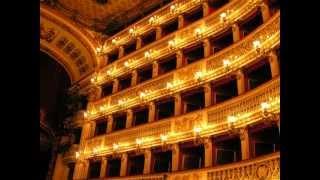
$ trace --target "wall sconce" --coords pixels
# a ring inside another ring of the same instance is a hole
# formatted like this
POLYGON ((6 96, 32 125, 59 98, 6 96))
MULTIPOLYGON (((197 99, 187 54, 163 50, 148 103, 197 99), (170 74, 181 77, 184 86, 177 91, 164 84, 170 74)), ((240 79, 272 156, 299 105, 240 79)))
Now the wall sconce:
POLYGON ((131 68, 134 61, 133 59, 128 59, 128 60, 124 62, 124 66, 127 68, 131 68))
POLYGON ((113 143, 112 148, 114 153, 116 153, 117 152, 119 148, 119 144, 117 143, 113 143))
POLYGON ((194 143, 197 144, 201 144, 202 143, 202 139, 200 134, 202 130, 201 127, 197 126, 196 125, 193 129, 194 136, 195 138, 194 139, 194 143))
POLYGON ((259 40, 255 40, 254 42, 253 40, 253 47, 256 51, 257 53, 261 52, 262 48, 261 43, 259 40))
POLYGON ((133 27, 129 29, 129 33, 130 37, 135 38, 137 35, 137 29, 134 25, 133 27))
POLYGON ((198 71, 194 74, 194 78, 199 82, 202 80, 203 80, 204 75, 205 77, 205 72, 203 71, 198 71))
POLYGON ((154 26, 158 24, 159 22, 159 17, 155 15, 151 17, 150 16, 149 23, 150 25, 154 26))
POLYGON ((274 113, 270 111, 271 105, 267 102, 262 102, 261 105, 262 115, 265 120, 275 120, 276 118, 274 113))
POLYGON ((114 69, 112 68, 111 68, 107 70, 107 75, 109 78, 113 78, 114 69))
POLYGON ((167 142, 168 136, 163 134, 162 135, 161 133, 160 138, 162 145, 162 150, 165 150, 167 147, 167 142))
POLYGON ((139 151, 141 147, 141 146, 143 143, 142 138, 136 138, 136 145, 137 151, 139 151))
POLYGON ((224 12, 220 14, 220 22, 223 23, 227 22, 227 14, 228 13, 224 12))
POLYGON ((111 43, 113 44, 111 45, 117 46, 118 42, 118 38, 113 38, 115 39, 112 39, 111 43))
POLYGON ((173 38, 173 40, 168 41, 168 46, 170 50, 172 50, 176 49, 176 42, 173 38))
POLYGON ((148 50, 150 51, 146 51, 144 54, 144 57, 149 60, 152 59, 152 54, 153 50, 148 50))
POLYGON ((102 55, 104 50, 104 46, 102 45, 98 45, 98 47, 96 47, 96 53, 98 56, 102 55))
POLYGON ((120 108, 124 107, 125 104, 127 100, 125 99, 122 99, 118 100, 118 105, 120 108))
POLYGON ((230 61, 229 59, 224 59, 223 62, 223 67, 227 70, 225 71, 229 71, 231 62, 230 61))
POLYGON ((227 119, 228 125, 231 132, 234 132, 235 130, 234 123, 239 119, 235 116, 228 116, 227 119))
POLYGON ((179 13, 180 11, 180 4, 177 3, 170 6, 170 13, 174 15, 179 13))
POLYGON ((203 29, 201 28, 196 28, 194 31, 194 35, 195 33, 196 38, 201 39, 203 34, 203 29))
POLYGON ((166 89, 171 90, 173 87, 173 83, 169 82, 167 82, 166 87, 166 89))

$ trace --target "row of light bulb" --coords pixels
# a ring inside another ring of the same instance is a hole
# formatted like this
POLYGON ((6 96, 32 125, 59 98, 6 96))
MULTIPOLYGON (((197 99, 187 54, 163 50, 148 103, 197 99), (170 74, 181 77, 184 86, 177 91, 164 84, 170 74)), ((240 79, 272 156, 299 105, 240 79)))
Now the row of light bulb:
MULTIPOLYGON (((130 37, 134 38, 138 36, 139 34, 139 28, 134 25, 128 31, 130 37)), ((150 17, 148 21, 150 25, 154 26, 159 24, 160 23, 159 21, 160 17, 156 15, 150 17)), ((223 23, 227 22, 228 17, 227 17, 230 13, 232 11, 228 10, 226 12, 222 12, 219 16, 220 22, 223 23)), ((178 2, 177 4, 171 5, 170 8, 170 12, 174 14, 176 14, 181 11, 179 9, 181 5, 178 2)), ((205 30, 202 28, 196 28, 194 31, 195 36, 200 38, 205 30)), ((120 39, 117 37, 116 37, 111 40, 112 45, 116 46, 119 45, 118 42, 120 39)), ((102 54, 100 53, 103 52, 103 48, 102 47, 98 47, 97 50, 98 54, 102 54)))
MULTIPOLYGON (((254 40, 253 43, 253 48, 258 52, 260 52, 262 46, 260 40, 254 40)), ((153 54, 155 54, 155 51, 153 50, 149 50, 144 53, 144 57, 147 59, 152 59, 153 54)), ((137 60, 133 59, 128 59, 128 60, 124 62, 124 66, 128 68, 132 67, 132 64, 137 60)), ((94 77, 91 78, 91 82, 95 84, 96 82, 97 84, 100 79, 99 80, 99 75, 95 74, 94 77)), ((224 59, 223 62, 223 66, 226 68, 230 66, 231 64, 230 60, 228 59, 224 59)), ((113 77, 113 75, 116 70, 114 68, 110 68, 112 69, 107 70, 107 74, 109 77, 113 77)), ((170 49, 175 48, 175 40, 170 40, 168 43, 168 45, 170 49)))
MULTIPOLYGON (((168 82, 166 86, 167 89, 170 90, 176 86, 179 85, 183 84, 183 81, 179 80, 177 80, 173 82, 168 82)), ((208 74, 204 71, 198 71, 194 74, 194 78, 199 81, 203 79, 202 78, 206 76, 208 74)), ((254 42, 253 40, 253 47, 257 52, 260 51, 261 47, 261 43, 259 40, 255 40, 254 42)), ((139 95, 140 99, 144 99, 147 95, 151 93, 153 91, 143 91, 139 93, 139 95)), ((225 69, 229 69, 231 62, 229 59, 224 59, 223 62, 223 66, 225 69)), ((121 106, 125 104, 129 99, 121 99, 118 101, 118 105, 121 106)), ((98 79, 97 75, 96 77, 92 78, 91 81, 92 82, 96 83, 98 79)), ((110 77, 112 75, 112 71, 110 68, 107 72, 107 73, 110 77)), ((100 107, 101 112, 108 108, 104 105, 102 110, 100 107)), ((132 63, 132 62, 133 61, 129 62, 132 63)), ((86 116, 87 118, 87 115, 86 116)))
MULTIPOLYGON (((261 110, 262 112, 266 112, 266 111, 270 110, 271 106, 271 104, 270 103, 265 101, 260 104, 261 110)), ((228 117, 227 115, 227 120, 228 124, 232 125, 238 121, 239 119, 239 117, 238 116, 230 115, 228 117)), ((203 129, 199 126, 194 126, 193 130, 192 130, 194 134, 198 136, 201 132, 203 129)), ((168 140, 168 134, 161 134, 159 138, 162 143, 166 143, 168 140)), ((144 142, 143 138, 136 138, 135 143, 139 148, 144 142)), ((118 151, 120 148, 120 144, 118 143, 113 143, 112 147, 113 151, 118 151)), ((93 148, 93 153, 96 154, 98 153, 98 148, 93 148)), ((76 157, 77 159, 80 155, 79 152, 76 152, 76 157)))

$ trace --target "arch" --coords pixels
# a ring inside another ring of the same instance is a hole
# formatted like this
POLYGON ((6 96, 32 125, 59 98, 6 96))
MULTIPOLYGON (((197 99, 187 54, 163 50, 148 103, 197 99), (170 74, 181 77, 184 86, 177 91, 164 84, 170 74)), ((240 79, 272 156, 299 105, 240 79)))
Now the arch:
POLYGON ((58 12, 49 7, 45 5, 41 4, 40 7, 40 50, 46 53, 62 65, 67 72, 71 80, 71 84, 75 84, 89 75, 98 67, 99 58, 96 54, 95 50, 97 45, 89 33, 83 29, 78 25, 69 20, 58 12))

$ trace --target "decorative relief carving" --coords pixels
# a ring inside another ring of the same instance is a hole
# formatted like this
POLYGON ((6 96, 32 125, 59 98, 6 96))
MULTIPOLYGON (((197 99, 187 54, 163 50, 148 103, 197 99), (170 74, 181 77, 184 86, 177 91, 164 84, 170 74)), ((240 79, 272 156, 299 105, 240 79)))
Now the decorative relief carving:
POLYGON ((179 132, 184 132, 192 130, 195 127, 193 126, 200 125, 202 122, 202 113, 197 113, 190 116, 185 116, 181 118, 175 119, 173 123, 174 128, 174 131, 179 132))
POLYGON ((53 41, 57 36, 58 32, 57 30, 51 27, 45 27, 45 26, 42 22, 40 25, 40 38, 45 40, 49 43, 53 41))

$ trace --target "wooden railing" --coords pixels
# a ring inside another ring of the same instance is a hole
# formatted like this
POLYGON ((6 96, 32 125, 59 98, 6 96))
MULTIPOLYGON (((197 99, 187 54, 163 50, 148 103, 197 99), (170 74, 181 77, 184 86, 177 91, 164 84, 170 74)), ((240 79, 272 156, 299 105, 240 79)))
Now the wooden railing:
POLYGON ((241 41, 227 48, 215 55, 189 65, 170 73, 162 75, 149 81, 101 99, 95 102, 88 103, 87 111, 89 120, 95 119, 105 115, 111 114, 115 112, 127 109, 142 103, 141 99, 139 97, 139 92, 148 92, 148 94, 143 100, 143 102, 150 101, 166 96, 169 94, 176 93, 199 85, 206 82, 213 81, 220 78, 225 75, 233 73, 249 64, 253 63, 260 60, 271 50, 280 44, 280 11, 271 19, 241 41), (257 53, 252 44, 256 40, 260 40, 263 51, 262 53, 257 53), (193 76, 199 71, 205 72, 206 76, 202 79, 200 83, 193 76), (229 59, 231 63, 227 72, 223 65, 223 60, 229 59), (125 107, 118 104, 119 100, 125 100, 125 107), (167 83, 172 83, 174 86, 168 90, 167 83), (106 109, 99 110, 102 105, 106 109))

